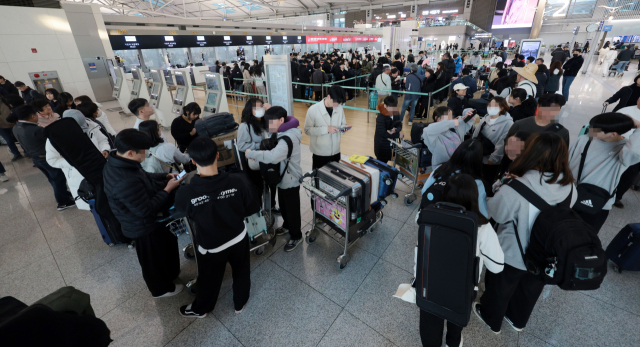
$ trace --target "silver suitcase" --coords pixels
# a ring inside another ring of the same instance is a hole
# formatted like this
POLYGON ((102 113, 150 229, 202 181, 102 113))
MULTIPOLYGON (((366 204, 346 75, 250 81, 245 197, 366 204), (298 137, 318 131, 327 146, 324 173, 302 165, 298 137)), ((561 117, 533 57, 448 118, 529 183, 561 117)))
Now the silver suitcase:
MULTIPOLYGON (((333 196, 335 196, 346 189, 351 188, 351 192, 348 197, 350 210, 350 219, 354 220, 363 215, 370 207, 371 184, 369 176, 345 164, 341 163, 332 162, 327 164, 318 170, 317 175, 318 181, 316 185, 320 190, 333 196)), ((346 197, 341 197, 340 200, 345 201, 346 197)))

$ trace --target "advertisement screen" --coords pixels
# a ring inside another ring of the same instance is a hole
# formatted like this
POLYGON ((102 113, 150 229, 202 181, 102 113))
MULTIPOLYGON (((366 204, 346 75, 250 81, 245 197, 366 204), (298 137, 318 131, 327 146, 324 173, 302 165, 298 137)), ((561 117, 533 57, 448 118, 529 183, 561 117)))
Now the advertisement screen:
POLYGON ((537 56, 540 49, 541 41, 524 41, 521 48, 520 49, 520 54, 524 55, 526 59, 530 56, 537 59, 537 56))
POLYGON ((492 26, 492 29, 509 28, 524 28, 531 27, 533 22, 537 6, 538 0, 497 0, 492 26))

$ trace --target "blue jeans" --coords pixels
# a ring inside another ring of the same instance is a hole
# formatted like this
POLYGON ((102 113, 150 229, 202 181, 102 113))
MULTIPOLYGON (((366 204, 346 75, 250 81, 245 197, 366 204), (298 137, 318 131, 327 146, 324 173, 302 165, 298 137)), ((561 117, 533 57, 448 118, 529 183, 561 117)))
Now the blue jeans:
POLYGON ((34 164, 47 178, 53 188, 56 201, 60 205, 70 205, 74 204, 74 200, 71 194, 67 189, 66 179, 61 169, 51 167, 47 162, 45 157, 38 157, 34 156, 32 159, 34 164))
POLYGON ((625 66, 630 62, 628 61, 619 61, 619 62, 616 66, 617 73, 619 74, 624 72, 625 66))
POLYGON ((566 100, 567 102, 569 99, 569 93, 570 87, 575 78, 575 76, 563 76, 562 81, 562 93, 566 100))
POLYGON ((411 106, 409 122, 412 122, 414 117, 417 104, 418 100, 417 98, 413 100, 406 100, 406 96, 405 95, 405 99, 402 104, 400 115, 402 120, 409 104, 411 106))
POLYGON ((15 141, 12 134, 12 128, 0 128, 0 135, 6 141, 11 153, 15 156, 20 154, 16 145, 15 146, 15 141))

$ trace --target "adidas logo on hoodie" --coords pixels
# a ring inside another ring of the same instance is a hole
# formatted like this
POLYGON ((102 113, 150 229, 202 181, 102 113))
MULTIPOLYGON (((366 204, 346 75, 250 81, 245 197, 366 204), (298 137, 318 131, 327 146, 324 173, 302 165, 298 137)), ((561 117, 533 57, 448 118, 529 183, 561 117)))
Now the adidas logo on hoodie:
POLYGON ((593 207, 592 201, 589 199, 587 200, 580 201, 582 202, 580 203, 589 207, 593 207))

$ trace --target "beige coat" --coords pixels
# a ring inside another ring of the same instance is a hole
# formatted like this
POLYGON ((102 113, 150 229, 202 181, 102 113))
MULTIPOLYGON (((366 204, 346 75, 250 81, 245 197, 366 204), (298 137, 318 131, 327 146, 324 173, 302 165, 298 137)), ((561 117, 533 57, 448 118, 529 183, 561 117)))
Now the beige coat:
POLYGON ((332 116, 329 115, 324 104, 324 100, 315 104, 309 108, 305 119, 304 130, 305 134, 310 135, 310 151, 314 154, 320 156, 331 156, 340 153, 340 142, 342 133, 339 131, 333 134, 329 134, 328 127, 332 126, 339 129, 347 125, 343 108, 340 106, 334 108, 332 116))

